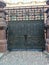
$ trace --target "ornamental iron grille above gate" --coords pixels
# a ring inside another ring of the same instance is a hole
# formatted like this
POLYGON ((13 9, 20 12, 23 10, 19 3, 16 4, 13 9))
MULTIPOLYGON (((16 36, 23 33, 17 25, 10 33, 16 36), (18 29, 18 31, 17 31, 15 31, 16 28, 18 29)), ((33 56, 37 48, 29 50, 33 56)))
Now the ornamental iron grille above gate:
POLYGON ((22 7, 10 8, 12 9, 8 8, 5 10, 9 13, 8 14, 7 20, 10 21, 14 21, 19 20, 17 21, 22 20, 43 20, 44 18, 44 7, 36 7, 30 6, 32 7, 27 6, 29 7, 22 7))

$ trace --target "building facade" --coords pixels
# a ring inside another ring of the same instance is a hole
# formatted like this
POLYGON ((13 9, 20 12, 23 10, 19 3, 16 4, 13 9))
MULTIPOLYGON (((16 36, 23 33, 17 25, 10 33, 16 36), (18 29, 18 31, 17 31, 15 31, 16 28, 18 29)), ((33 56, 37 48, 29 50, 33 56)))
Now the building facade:
MULTIPOLYGON (((45 2, 41 2, 42 4, 42 5, 38 5, 41 3, 38 4, 37 2, 32 3, 34 2, 27 3, 25 4, 21 2, 18 3, 14 5, 14 4, 7 3, 7 4, 6 8, 4 8, 8 14, 7 16, 6 14, 6 22, 7 28, 5 33, 7 34, 4 34, 7 40, 6 46, 3 51, 3 49, 2 48, 2 53, 4 50, 8 51, 6 50, 15 50, 20 49, 18 50, 23 49, 32 49, 45 50, 46 48, 46 36, 47 38, 46 31, 47 33, 46 28, 45 26, 47 22, 46 23, 47 17, 46 11, 49 6, 45 4, 45 2), (44 3, 44 6, 43 4, 44 3)), ((2 45, 4 46, 6 45, 2 45)))

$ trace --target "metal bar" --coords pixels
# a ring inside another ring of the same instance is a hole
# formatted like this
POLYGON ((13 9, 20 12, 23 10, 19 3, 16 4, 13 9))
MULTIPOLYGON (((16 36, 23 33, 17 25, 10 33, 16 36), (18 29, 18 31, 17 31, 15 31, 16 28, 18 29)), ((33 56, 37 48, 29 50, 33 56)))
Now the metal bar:
MULTIPOLYGON (((42 38, 39 36, 26 36, 29 38, 42 38)), ((16 36, 16 38, 20 38, 25 36, 16 36)))

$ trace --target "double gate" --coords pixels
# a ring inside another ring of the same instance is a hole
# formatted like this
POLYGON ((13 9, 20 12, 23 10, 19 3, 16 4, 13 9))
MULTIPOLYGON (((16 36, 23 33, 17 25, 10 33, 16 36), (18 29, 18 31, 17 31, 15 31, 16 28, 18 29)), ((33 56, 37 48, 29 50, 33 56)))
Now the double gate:
MULTIPOLYGON (((32 8, 25 8, 23 9, 23 8, 16 9, 16 13, 14 14, 14 12, 10 14, 11 15, 10 21, 8 22, 8 48, 9 50, 17 50, 18 49, 20 50, 20 49, 24 49, 25 50, 25 49, 38 49, 38 50, 43 50, 45 48, 45 43, 44 43, 44 17, 43 17, 44 15, 43 15, 43 12, 42 12, 43 8, 38 8, 37 10, 36 8, 33 9, 32 8), (14 14, 14 15, 13 14, 14 14), (16 17, 15 17, 16 16, 16 17)), ((14 10, 13 10, 14 11, 14 10)))

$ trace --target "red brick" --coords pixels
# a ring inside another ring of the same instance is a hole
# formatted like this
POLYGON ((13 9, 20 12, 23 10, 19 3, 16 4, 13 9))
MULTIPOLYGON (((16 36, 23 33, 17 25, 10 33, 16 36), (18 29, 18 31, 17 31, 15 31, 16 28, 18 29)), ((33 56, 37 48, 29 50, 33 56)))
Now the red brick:
POLYGON ((3 11, 2 13, 1 11, 0 16, 0 17, 5 18, 6 16, 3 11))
POLYGON ((0 40, 0 45, 2 45, 7 44, 7 40, 0 40))
POLYGON ((46 44, 46 51, 49 52, 49 44, 46 44))
POLYGON ((47 38, 49 38, 49 29, 47 29, 47 38))
POLYGON ((49 44, 49 38, 46 39, 46 44, 49 44))
POLYGON ((5 52, 7 49, 7 40, 0 40, 0 52, 5 52))
POLYGON ((0 45, 0 52, 6 52, 7 50, 7 44, 3 44, 5 45, 0 45))
POLYGON ((46 23, 48 26, 49 24, 49 18, 48 16, 46 23))
POLYGON ((0 30, 0 40, 6 39, 6 34, 5 30, 0 30))
POLYGON ((5 19, 4 18, 0 18, 0 22, 5 22, 5 19))

